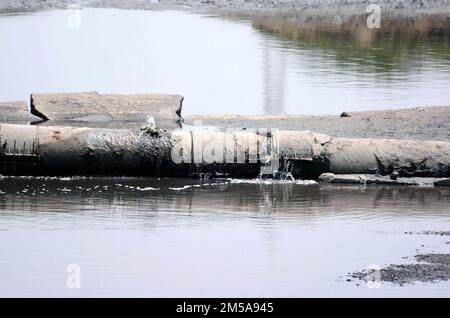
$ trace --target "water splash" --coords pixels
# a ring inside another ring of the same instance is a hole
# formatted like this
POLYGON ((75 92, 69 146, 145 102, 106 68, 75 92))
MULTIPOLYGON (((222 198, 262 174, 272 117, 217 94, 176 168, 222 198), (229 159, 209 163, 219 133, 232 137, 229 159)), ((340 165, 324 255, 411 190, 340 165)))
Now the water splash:
POLYGON ((267 179, 280 180, 292 181, 296 181, 292 173, 293 169, 293 162, 285 158, 281 160, 280 159, 281 163, 277 169, 273 169, 272 174, 268 174, 267 172, 270 168, 272 164, 272 160, 271 160, 267 163, 262 165, 260 174, 258 178, 263 180, 267 179))

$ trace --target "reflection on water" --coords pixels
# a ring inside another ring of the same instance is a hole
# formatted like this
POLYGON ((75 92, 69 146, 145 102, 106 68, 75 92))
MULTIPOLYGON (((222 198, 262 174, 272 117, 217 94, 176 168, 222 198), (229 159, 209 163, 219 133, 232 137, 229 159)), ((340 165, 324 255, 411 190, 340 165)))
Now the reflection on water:
MULTIPOLYGON (((327 186, 302 182, 261 182, 110 178, 0 178, 0 296, 170 296, 174 297, 369 296, 449 296, 449 283, 421 284, 405 287, 385 285, 377 290, 345 282, 344 275, 370 265, 408 262, 402 257, 429 252, 450 253, 449 238, 433 235, 404 235, 405 232, 448 231, 450 224, 450 190, 434 188, 327 186), (66 289, 67 267, 70 263, 82 266, 82 289, 66 289)), ((26 15, 0 16, 0 100, 26 100, 30 92, 91 91, 122 93, 158 92, 183 94, 186 98, 184 113, 293 114, 338 113, 342 111, 449 104, 448 85, 450 81, 448 21, 428 17, 395 23, 386 18, 383 30, 369 31, 356 20, 331 24, 306 22, 303 17, 241 17, 238 21, 177 12, 164 12, 85 9, 82 13, 81 29, 66 28, 67 11, 52 11, 26 15)))
POLYGON ((281 51, 271 49, 269 43, 266 43, 263 52, 264 84, 264 113, 270 115, 281 115, 285 113, 286 73, 286 55, 281 51))
POLYGON ((370 30, 365 25, 365 15, 342 20, 334 18, 316 20, 303 16, 242 16, 231 19, 168 11, 130 11, 106 9, 82 9, 82 26, 78 29, 67 28, 67 18, 70 12, 62 11, 43 12, 26 15, 0 16, 0 100, 29 100, 29 92, 93 91, 117 93, 141 93, 152 92, 181 94, 185 96, 184 114, 212 114, 225 113, 248 114, 338 114, 344 111, 450 104, 450 98, 447 92, 450 79, 449 20, 438 16, 423 16, 419 18, 391 19, 383 16, 382 29, 370 30))
POLYGON ((388 285, 377 291, 345 282, 345 275, 374 263, 381 265, 409 261, 401 258, 428 251, 450 252, 448 237, 420 235, 406 235, 405 232, 437 231, 448 230, 450 223, 450 189, 389 187, 333 186, 245 182, 229 180, 215 181, 115 178, 3 178, 0 182, 0 243, 0 295, 59 296, 309 296, 399 296, 449 295, 449 283, 418 284, 405 288, 388 285), (67 264, 79 264, 82 269, 82 290, 69 290, 65 286, 67 264))
POLYGON ((311 20, 301 16, 292 17, 273 15, 266 16, 258 15, 256 16, 242 16, 241 19, 250 20, 254 28, 288 41, 283 44, 287 47, 297 45, 300 49, 314 50, 322 54, 329 54, 344 63, 343 67, 347 66, 350 62, 360 66, 360 71, 369 73, 375 71, 383 74, 387 72, 412 71, 416 68, 420 68, 424 58, 428 56, 437 59, 448 67, 450 63, 450 22, 447 16, 433 15, 407 18, 383 16, 382 28, 369 29, 366 24, 366 15, 352 16, 343 21, 330 16, 329 19, 311 20))
POLYGON ((264 60, 265 81, 272 84, 265 86, 266 105, 279 99, 277 111, 264 109, 269 114, 286 112, 283 100, 287 100, 287 113, 295 101, 289 99, 289 95, 296 99, 296 107, 314 115, 315 106, 320 113, 326 103, 353 110, 374 109, 413 105, 447 105, 449 101, 445 95, 446 88, 450 82, 450 22, 446 15, 427 15, 412 17, 395 17, 383 16, 381 29, 369 29, 366 24, 367 15, 351 15, 344 18, 337 15, 314 17, 299 15, 284 14, 255 15, 237 14, 232 17, 251 22, 253 27, 271 40, 266 40, 265 52, 270 49, 272 57, 264 60), (277 71, 266 72, 273 69, 277 71))
POLYGON ((401 216, 410 217, 416 213, 420 216, 426 210, 428 215, 447 217, 450 212, 448 205, 450 201, 450 189, 429 187, 375 186, 321 185, 314 182, 299 181, 253 180, 216 179, 203 181, 195 179, 165 179, 98 177, 3 177, 0 182, 1 195, 0 206, 2 210, 35 212, 44 207, 47 212, 78 212, 67 204, 67 200, 83 207, 85 201, 98 200, 111 205, 120 197, 125 200, 146 202, 152 202, 154 210, 164 210, 169 206, 176 210, 188 212, 204 209, 212 213, 223 211, 237 212, 248 211, 255 213, 264 212, 277 213, 281 218, 286 217, 292 212, 295 217, 308 219, 312 213, 320 217, 323 214, 332 213, 334 217, 343 217, 347 213, 366 217, 374 212, 374 217, 389 212, 392 217, 401 216), (295 213, 302 209, 309 213, 295 213), (338 209, 339 215, 333 214, 338 209))

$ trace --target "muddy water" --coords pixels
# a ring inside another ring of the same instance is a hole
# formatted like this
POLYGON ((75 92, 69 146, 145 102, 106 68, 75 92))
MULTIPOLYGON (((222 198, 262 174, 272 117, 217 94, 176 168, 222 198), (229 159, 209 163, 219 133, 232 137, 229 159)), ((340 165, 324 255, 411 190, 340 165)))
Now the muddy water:
POLYGON ((371 289, 364 283, 346 281, 347 274, 374 264, 383 265, 413 262, 415 254, 433 252, 450 253, 449 237, 436 235, 420 235, 424 231, 442 231, 450 228, 450 189, 387 187, 332 187, 302 182, 281 183, 227 180, 221 181, 204 181, 96 178, 92 179, 5 178, 0 181, 0 296, 262 296, 449 296, 450 286, 449 282, 419 283, 402 287, 384 282, 379 289, 371 289), (81 270, 81 289, 68 289, 66 268, 75 263, 81 270))
MULTIPOLYGON (((379 289, 370 288, 363 282, 346 282, 347 275, 373 264, 382 266, 412 262, 418 253, 450 253, 450 237, 418 234, 427 231, 448 231, 450 227, 450 189, 387 187, 328 187, 309 182, 223 181, 90 178, 0 178, 0 296, 218 296, 449 296, 449 282, 419 283, 402 287, 384 282, 379 289), (71 263, 80 269, 80 289, 67 289, 68 267, 71 263)), ((368 36, 348 36, 343 28, 342 41, 334 42, 328 33, 292 32, 292 25, 246 17, 237 20, 175 12, 162 12, 83 9, 79 29, 67 28, 67 11, 42 12, 26 15, 0 15, 0 100, 27 100, 29 92, 90 91, 117 93, 140 93, 155 92, 183 94, 186 98, 184 114, 238 113, 243 114, 336 114, 342 111, 449 104, 448 85, 450 78, 448 39, 428 33, 411 43, 408 36, 385 40, 368 36)))
POLYGON ((366 110, 433 105, 449 105, 450 61, 448 29, 441 30, 442 22, 436 29, 432 19, 415 23, 428 28, 428 32, 416 32, 415 26, 404 22, 395 28, 387 18, 383 20, 389 33, 379 36, 365 26, 354 28, 354 23, 335 25, 306 24, 280 18, 265 18, 244 17, 239 20, 170 11, 128 11, 108 9, 82 9, 79 28, 69 28, 67 24, 70 11, 53 11, 22 15, 0 15, 0 100, 28 100, 30 92, 53 92, 94 91, 116 93, 145 93, 150 92, 183 94, 186 98, 183 114, 211 114, 226 113, 249 114, 338 114, 343 111, 366 110))

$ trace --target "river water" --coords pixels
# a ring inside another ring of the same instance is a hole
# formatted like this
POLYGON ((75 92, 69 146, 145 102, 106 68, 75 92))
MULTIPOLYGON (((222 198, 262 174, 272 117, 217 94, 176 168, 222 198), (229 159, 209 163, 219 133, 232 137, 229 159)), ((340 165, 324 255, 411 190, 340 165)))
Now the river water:
POLYGON ((109 178, 6 178, 0 180, 0 273, 0 296, 173 296, 183 297, 286 296, 448 296, 450 289, 449 283, 420 283, 403 287, 385 283, 378 289, 368 288, 365 283, 347 282, 347 273, 364 269, 373 264, 381 266, 393 263, 412 263, 414 254, 437 251, 443 253, 450 253, 449 237, 437 235, 404 234, 410 232, 449 230, 450 222, 450 189, 389 187, 325 186, 316 184, 263 182, 230 180, 216 181, 109 178), (81 289, 67 289, 68 268, 72 263, 80 267, 81 289))
MULTIPOLYGON (((363 282, 346 282, 348 273, 364 269, 373 264, 381 266, 413 262, 413 256, 419 253, 450 253, 449 236, 410 234, 404 232, 448 231, 450 224, 450 189, 423 187, 326 186, 304 181, 279 182, 273 181, 148 179, 118 178, 5 178, 0 178, 0 296, 101 296, 242 297, 357 296, 449 296, 449 282, 422 283, 400 286, 384 283, 378 288, 370 288, 363 282), (73 268, 77 269, 80 288, 70 288, 73 268)), ((96 91, 108 93, 174 93, 186 96, 184 114, 236 113, 241 114, 336 114, 342 111, 449 104, 450 65, 448 37, 428 35, 412 43, 407 39, 366 42, 344 36, 339 47, 320 34, 305 41, 282 24, 245 18, 233 19, 170 11, 129 11, 98 9, 82 9, 80 29, 67 28, 68 11, 56 11, 0 16, 0 100, 28 100, 30 92, 96 91)))
POLYGON ((171 93, 185 95, 184 114, 339 114, 343 111, 367 110, 422 106, 444 106, 450 104, 448 89, 450 81, 450 34, 432 34, 428 32, 411 35, 405 32, 414 28, 406 24, 390 35, 371 39, 364 24, 361 30, 337 29, 338 34, 314 32, 297 33, 296 25, 283 24, 283 20, 222 19, 218 17, 167 11, 132 11, 101 9, 82 9, 80 15, 79 28, 68 28, 69 11, 53 11, 22 15, 4 15, 0 17, 0 101, 29 100, 29 94, 35 92, 66 92, 97 91, 105 93, 171 93))

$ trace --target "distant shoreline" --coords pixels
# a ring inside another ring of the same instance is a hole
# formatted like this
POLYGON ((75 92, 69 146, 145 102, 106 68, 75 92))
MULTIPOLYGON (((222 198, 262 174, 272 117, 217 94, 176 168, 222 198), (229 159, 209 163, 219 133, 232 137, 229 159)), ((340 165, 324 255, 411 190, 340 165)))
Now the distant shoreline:
POLYGON ((171 9, 175 10, 229 12, 282 13, 297 14, 304 13, 321 15, 338 14, 342 15, 366 12, 365 8, 372 3, 379 4, 390 15, 417 16, 424 14, 450 14, 450 4, 444 0, 423 0, 419 1, 403 0, 352 0, 348 1, 344 0, 250 0, 243 1, 237 0, 212 0, 208 1, 190 0, 72 0, 30 0, 26 1, 2 0, 0 4, 0 13, 9 13, 30 12, 49 9, 65 9, 71 4, 78 4, 83 7, 108 8, 113 8, 143 10, 158 10, 171 9))

